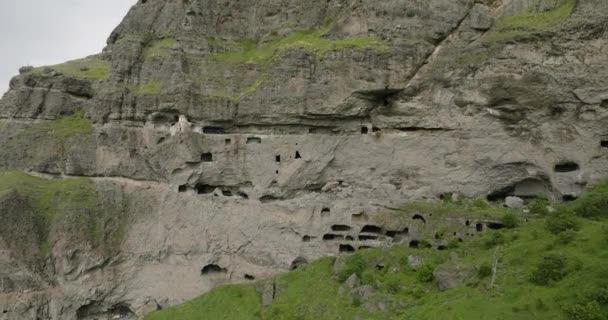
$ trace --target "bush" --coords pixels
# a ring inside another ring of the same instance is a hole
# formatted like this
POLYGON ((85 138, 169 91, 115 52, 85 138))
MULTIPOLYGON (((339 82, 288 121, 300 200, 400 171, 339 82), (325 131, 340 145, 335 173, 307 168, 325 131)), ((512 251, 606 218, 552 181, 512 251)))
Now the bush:
POLYGON ((587 218, 595 218, 608 217, 608 182, 604 182, 594 186, 589 192, 582 195, 573 205, 574 213, 579 216, 587 218))
POLYGON ((608 306, 608 287, 604 287, 606 288, 601 288, 597 289, 591 293, 591 300, 595 300, 596 301, 602 305, 604 305, 608 306))
POLYGON ((474 200, 472 204, 474 208, 485 209, 490 208, 490 204, 485 200, 480 198, 478 198, 474 200))
POLYGON ((550 203, 549 199, 543 194, 539 194, 541 195, 537 195, 536 199, 531 202, 528 206, 529 209, 531 214, 540 215, 544 216, 549 214, 549 211, 547 207, 551 204, 550 203))
POLYGON ((565 256, 556 254, 550 254, 545 256, 536 267, 531 277, 532 282, 538 285, 547 285, 551 283, 559 281, 565 277, 568 273, 567 268, 567 259, 565 256))
POLYGON ((566 313, 567 319, 574 320, 602 320, 606 318, 602 314, 601 307, 597 301, 592 301, 585 304, 575 304, 565 308, 564 312, 566 313))
POLYGON ((352 274, 356 274, 361 279, 362 274, 365 269, 367 264, 364 258, 360 255, 356 253, 348 257, 344 267, 340 270, 339 270, 337 275, 340 282, 346 281, 352 274))
POLYGON ((558 234, 567 230, 578 230, 578 223, 575 216, 570 210, 565 207, 560 207, 548 217, 546 223, 546 227, 550 232, 554 234, 558 234))
POLYGON ((570 230, 566 230, 558 234, 558 242, 562 244, 567 244, 571 243, 576 239, 577 233, 575 230, 569 229, 570 230))
POLYGON ((488 249, 492 248, 498 245, 504 244, 506 241, 505 237, 502 232, 490 232, 492 233, 488 233, 488 236, 484 238, 483 243, 484 247, 488 249))
POLYGON ((491 274, 492 276, 492 268, 489 263, 484 263, 479 267, 477 275, 481 279, 483 279, 489 277, 491 274))
POLYGON ((506 228, 511 229, 515 228, 520 224, 520 220, 518 216, 514 213, 510 212, 504 215, 501 220, 503 224, 506 228))
POLYGON ((430 282, 434 279, 434 275, 433 274, 434 268, 432 265, 428 264, 424 264, 424 265, 420 267, 417 271, 416 277, 418 281, 423 282, 430 282))
POLYGON ((460 245, 460 241, 457 239, 452 239, 448 242, 447 247, 449 249, 455 249, 459 247, 460 245))

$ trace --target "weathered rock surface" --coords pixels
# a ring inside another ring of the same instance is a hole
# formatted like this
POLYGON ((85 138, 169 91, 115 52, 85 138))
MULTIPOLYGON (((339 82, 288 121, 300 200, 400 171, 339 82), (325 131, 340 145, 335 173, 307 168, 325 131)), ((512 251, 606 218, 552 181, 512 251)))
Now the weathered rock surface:
POLYGON ((150 311, 190 299, 225 281, 246 281, 287 270, 298 257, 307 261, 369 247, 424 240, 438 247, 451 239, 433 239, 432 230, 450 226, 456 239, 477 233, 476 226, 491 221, 438 220, 426 215, 420 219, 398 216, 398 205, 405 201, 435 198, 447 193, 503 199, 511 195, 526 199, 542 192, 555 199, 576 197, 589 184, 608 175, 608 2, 602 0, 558 1, 507 0, 499 1, 447 0, 367 1, 336 0, 186 1, 149 0, 137 3, 108 39, 108 45, 101 54, 58 66, 21 70, 0 102, 0 167, 43 174, 52 180, 79 175, 93 178, 99 207, 120 213, 105 223, 122 231, 118 246, 95 246, 78 236, 70 221, 54 221, 48 235, 48 246, 42 250, 32 218, 38 205, 30 195, 8 190, 0 194, 0 231, 0 319, 85 319, 117 314, 141 316, 150 311), (546 24, 525 24, 528 11, 549 12, 569 12, 546 24), (83 111, 86 119, 75 120, 69 117, 83 111))

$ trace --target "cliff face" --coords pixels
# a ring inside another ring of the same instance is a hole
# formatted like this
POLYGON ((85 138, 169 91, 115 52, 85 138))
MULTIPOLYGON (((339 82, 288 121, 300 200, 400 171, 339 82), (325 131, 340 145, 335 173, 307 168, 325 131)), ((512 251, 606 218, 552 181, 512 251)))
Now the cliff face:
MULTIPOLYGON (((406 201, 434 198, 449 192, 498 200, 512 194, 527 198, 543 192, 558 200, 575 198, 590 182, 608 176, 608 3, 603 0, 410 0, 400 1, 332 0, 326 1, 140 0, 109 38, 107 48, 98 55, 52 67, 23 68, 0 103, 0 182, 0 311, 0 319, 89 319, 118 312, 140 315, 193 297, 224 281, 242 281, 287 270, 292 263, 368 246, 387 245, 396 241, 426 240, 439 247, 427 224, 445 224, 445 220, 395 219, 390 211, 406 201)), ((452 222, 455 238, 476 230, 476 223, 452 222)))

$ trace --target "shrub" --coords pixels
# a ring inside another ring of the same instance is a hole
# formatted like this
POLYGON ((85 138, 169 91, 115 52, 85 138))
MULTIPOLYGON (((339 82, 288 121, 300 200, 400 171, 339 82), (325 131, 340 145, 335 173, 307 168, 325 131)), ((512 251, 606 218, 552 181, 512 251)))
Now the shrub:
POLYGON ((531 277, 531 281, 538 285, 547 285, 551 283, 559 281, 565 277, 568 273, 567 268, 567 259, 565 256, 556 254, 550 254, 545 256, 536 267, 531 277))
POLYGON ((549 199, 543 194, 539 194, 541 195, 537 195, 536 199, 531 202, 528 206, 531 214, 540 215, 544 216, 549 214, 549 211, 547 207, 551 204, 550 203, 549 199))
POLYGON ((585 304, 575 304, 565 308, 564 312, 566 313, 567 319, 574 320, 601 320, 605 319, 602 313, 601 307, 597 301, 592 301, 585 304))
POLYGON ((602 305, 608 305, 608 287, 603 287, 605 288, 601 288, 597 289, 591 293, 591 296, 592 300, 596 301, 602 305))
POLYGON ((477 275, 481 279, 483 279, 489 277, 491 274, 492 276, 492 268, 489 263, 484 263, 479 267, 477 275))
POLYGON ((457 239, 452 239, 448 242, 447 247, 449 249, 455 249, 459 247, 460 245, 460 241, 457 239))
POLYGON ((502 232, 493 232, 488 234, 488 236, 484 238, 483 243, 484 247, 488 249, 494 247, 498 245, 504 244, 506 240, 505 237, 502 232))
POLYGON ((575 230, 569 229, 570 230, 566 230, 558 234, 558 242, 562 244, 568 244, 574 241, 577 235, 577 233, 575 230))
POLYGON ((550 232, 554 234, 558 234, 567 230, 578 230, 578 224, 574 215, 570 210, 563 206, 558 208, 555 212, 550 215, 546 222, 546 227, 550 232))
POLYGON ((574 213, 579 216, 587 218, 595 218, 608 217, 608 182, 603 182, 596 185, 588 192, 582 195, 573 205, 574 213))
POLYGON ((354 273, 361 279, 362 274, 366 267, 366 261, 360 254, 354 254, 348 257, 344 267, 340 270, 339 270, 337 275, 340 282, 344 282, 354 273))
POLYGON ((432 265, 428 264, 424 264, 424 265, 420 267, 417 271, 416 277, 418 281, 423 282, 430 282, 434 279, 434 275, 433 274, 434 268, 432 265))
POLYGON ((474 200, 472 204, 474 208, 485 209, 490 208, 490 204, 485 200, 480 198, 478 198, 474 200))
POLYGON ((514 213, 510 212, 504 215, 501 220, 503 224, 506 228, 511 229, 515 228, 520 224, 520 220, 518 216, 514 213))

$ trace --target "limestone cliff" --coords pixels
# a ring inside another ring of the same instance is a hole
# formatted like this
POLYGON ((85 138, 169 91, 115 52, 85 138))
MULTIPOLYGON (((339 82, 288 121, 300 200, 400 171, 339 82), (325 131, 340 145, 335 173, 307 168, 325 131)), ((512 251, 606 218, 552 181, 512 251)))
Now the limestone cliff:
POLYGON ((117 312, 139 315, 189 299, 225 281, 246 281, 289 269, 292 263, 400 241, 428 241, 435 246, 445 245, 431 236, 431 225, 447 224, 458 238, 497 222, 480 216, 473 221, 437 219, 422 214, 405 220, 391 215, 402 203, 454 193, 497 200, 513 194, 525 198, 544 192, 559 201, 574 199, 590 183, 608 175, 608 2, 601 0, 318 0, 140 0, 108 39, 106 49, 97 55, 51 67, 23 68, 0 103, 0 271, 0 319, 92 319, 117 312))

